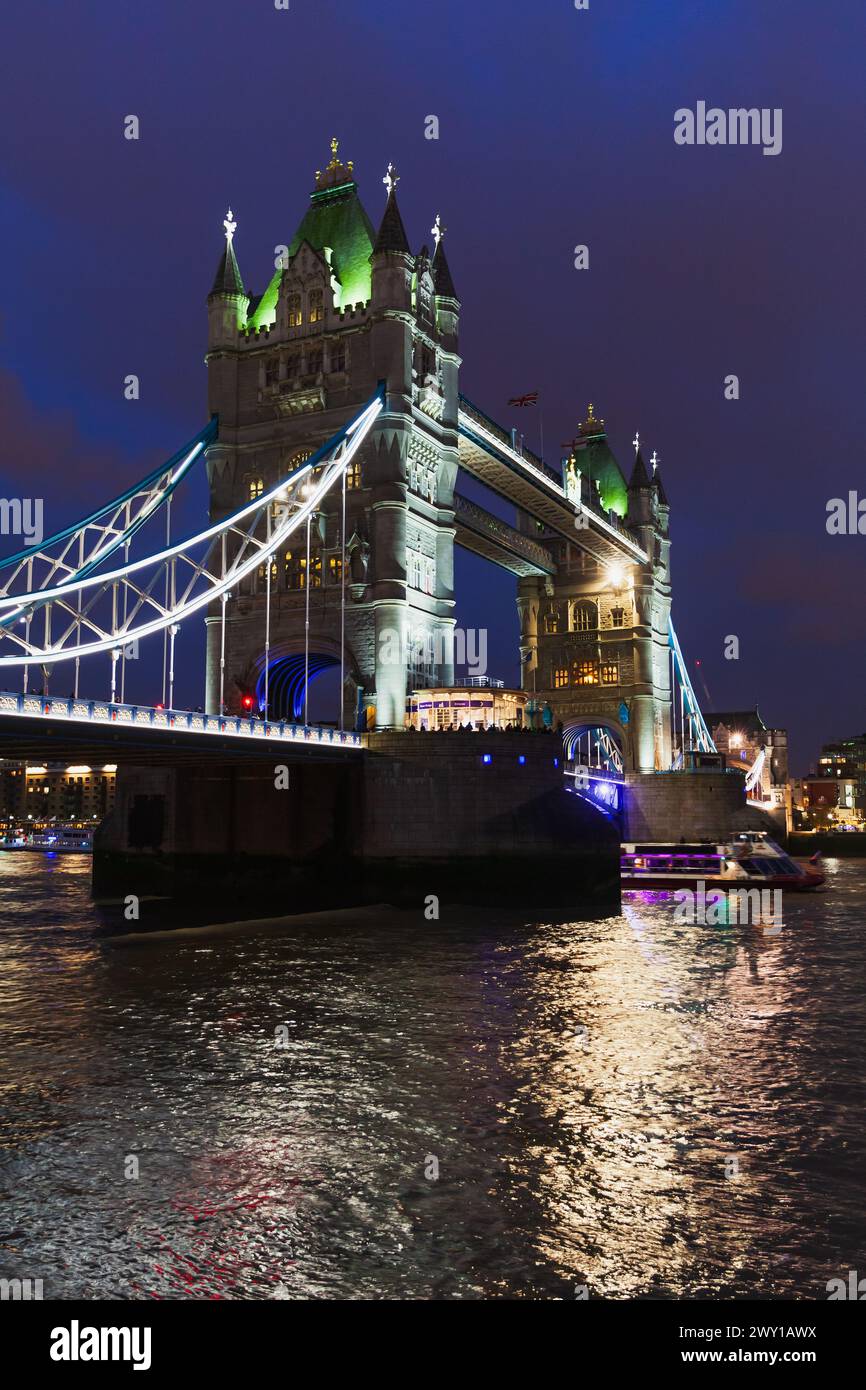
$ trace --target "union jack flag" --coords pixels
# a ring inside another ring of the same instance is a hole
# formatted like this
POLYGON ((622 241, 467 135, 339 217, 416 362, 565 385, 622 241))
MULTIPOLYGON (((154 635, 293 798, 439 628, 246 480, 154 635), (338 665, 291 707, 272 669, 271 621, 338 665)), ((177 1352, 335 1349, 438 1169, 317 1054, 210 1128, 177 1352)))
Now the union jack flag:
POLYGON ((508 402, 508 406, 515 406, 520 408, 537 405, 540 392, 536 391, 511 398, 508 402))

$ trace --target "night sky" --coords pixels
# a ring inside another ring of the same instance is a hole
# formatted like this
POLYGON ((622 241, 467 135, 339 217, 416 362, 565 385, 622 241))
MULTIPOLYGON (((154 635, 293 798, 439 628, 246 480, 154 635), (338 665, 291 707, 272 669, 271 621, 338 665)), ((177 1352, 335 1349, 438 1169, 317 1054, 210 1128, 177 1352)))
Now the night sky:
MULTIPOLYGON (((861 0, 592 0, 584 13, 569 0, 436 0, 293 0, 287 13, 265 0, 110 0, 74 6, 51 1, 6 10, 0 148, 0 219, 3 275, 0 332, 0 495, 44 496, 46 530, 55 531, 168 456, 206 421, 206 298, 223 244, 222 220, 230 203, 239 224, 235 245, 247 288, 264 289, 277 244, 291 241, 333 134, 354 164, 362 199, 376 224, 384 207, 383 170, 391 158, 400 170, 399 202, 411 241, 418 248, 441 211, 450 265, 463 303, 461 390, 504 424, 521 423, 537 449, 540 411, 508 411, 509 395, 542 392, 546 458, 555 462, 592 400, 626 469, 634 430, 658 456, 672 508, 674 618, 690 664, 700 657, 711 708, 759 707, 766 723, 790 728, 793 771, 804 771, 823 741, 864 729, 864 536, 827 536, 826 501, 866 487, 866 394, 863 389, 866 9, 861 0), (722 107, 782 107, 784 149, 775 159, 755 147, 681 148, 673 143, 674 110, 702 101, 722 107), (142 400, 123 400, 125 374, 141 376, 142 400), (589 245, 590 271, 573 269, 575 244, 589 245), (725 635, 740 636, 740 661, 723 659, 725 635), (140 141, 123 139, 124 116, 140 117, 140 141), (740 376, 741 400, 724 400, 726 374, 740 376), (423 138, 427 115, 440 117, 439 141, 423 138)), ((490 672, 516 680, 514 580, 465 555, 457 567, 460 622, 490 629, 490 672)), ((196 634, 186 634, 177 703, 201 703, 196 634)), ((189 527, 204 522, 207 490, 200 484, 184 510, 189 527)))

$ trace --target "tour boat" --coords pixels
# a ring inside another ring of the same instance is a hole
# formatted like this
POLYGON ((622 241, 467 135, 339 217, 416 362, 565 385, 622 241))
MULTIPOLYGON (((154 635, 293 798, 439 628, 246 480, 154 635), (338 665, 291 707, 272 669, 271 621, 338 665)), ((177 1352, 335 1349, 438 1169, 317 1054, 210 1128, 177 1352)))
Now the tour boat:
POLYGON ((621 882, 624 890, 689 888, 700 882, 712 888, 752 887, 777 888, 793 891, 816 889, 825 883, 825 875, 813 865, 802 865, 794 861, 763 831, 740 832, 726 843, 700 842, 672 844, 655 842, 626 843, 621 846, 621 882))
POLYGON ((33 832, 26 835, 21 833, 9 835, 0 842, 0 848, 7 850, 58 853, 93 853, 92 831, 88 829, 62 826, 33 832))

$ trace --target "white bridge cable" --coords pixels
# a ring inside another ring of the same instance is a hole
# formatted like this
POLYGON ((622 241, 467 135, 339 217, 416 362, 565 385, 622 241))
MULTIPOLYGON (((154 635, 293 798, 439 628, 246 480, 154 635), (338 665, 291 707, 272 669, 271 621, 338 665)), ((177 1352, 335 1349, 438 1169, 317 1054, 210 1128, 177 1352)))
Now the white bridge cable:
POLYGON ((99 574, 76 572, 60 583, 0 599, 0 652, 11 644, 18 649, 14 655, 0 654, 0 667, 55 662, 108 651, 174 626, 232 590, 280 548, 312 515, 331 486, 342 476, 368 436, 384 405, 381 390, 350 424, 338 432, 297 469, 260 496, 198 534, 117 569, 99 574), (317 473, 321 474, 301 502, 299 484, 317 473), (110 594, 110 615, 98 620, 97 605, 110 594), (36 613, 44 614, 41 639, 30 630, 36 613), (164 600, 155 596, 160 581, 171 577, 164 600), (125 616, 118 617, 117 592, 123 587, 125 616), (233 553, 228 557, 224 537, 234 542, 233 553), (280 520, 271 528, 271 510, 280 520), (94 640, 81 641, 82 629, 94 640))
POLYGON ((693 728, 695 741, 699 750, 705 752, 716 752, 717 750, 697 700, 674 627, 673 622, 669 618, 669 642, 673 655, 675 671, 679 683, 681 696, 681 717, 680 730, 684 740, 685 719, 688 718, 693 728))

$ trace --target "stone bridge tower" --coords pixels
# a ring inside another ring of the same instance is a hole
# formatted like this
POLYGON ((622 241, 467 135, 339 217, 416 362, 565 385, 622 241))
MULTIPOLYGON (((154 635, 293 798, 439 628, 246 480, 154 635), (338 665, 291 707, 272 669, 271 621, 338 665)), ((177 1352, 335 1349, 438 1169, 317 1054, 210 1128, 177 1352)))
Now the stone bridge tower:
MULTIPOLYGON (((270 583, 269 716, 293 718, 303 714, 306 599, 310 598, 310 677, 340 662, 341 598, 346 593, 346 682, 342 697, 345 723, 403 728, 407 687, 453 680, 454 577, 454 488, 457 474, 458 332, 460 307, 447 262, 438 215, 432 232, 436 248, 412 253, 397 202, 397 176, 391 165, 385 177, 386 206, 377 232, 360 202, 352 163, 342 164, 335 139, 329 166, 317 175, 309 207, 291 243, 277 248, 276 270, 262 295, 246 290, 235 254, 233 216, 226 218, 226 245, 208 301, 209 406, 219 419, 219 440, 207 451, 211 517, 215 522, 268 489, 351 419, 384 383, 386 408, 348 476, 345 577, 341 572, 341 494, 336 488, 315 520, 308 573, 305 538, 264 566, 229 601, 226 616, 225 705, 236 710, 248 691, 263 705, 266 586, 270 583)), ((207 709, 218 710, 220 683, 220 614, 211 610, 208 623, 207 709)))
POLYGON ((670 509, 658 470, 649 475, 638 444, 628 484, 607 442, 603 420, 596 419, 591 405, 564 471, 568 490, 632 541, 648 556, 645 562, 600 562, 581 545, 579 530, 573 542, 549 532, 539 537, 557 560, 557 573, 552 579, 529 578, 518 580, 523 683, 566 729, 607 728, 621 744, 626 771, 669 770, 671 761, 671 692, 668 626, 671 602, 669 521, 670 509))

